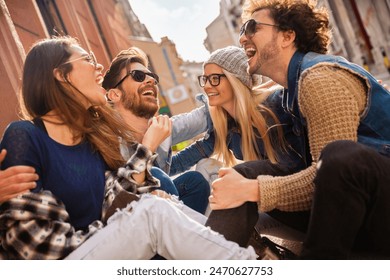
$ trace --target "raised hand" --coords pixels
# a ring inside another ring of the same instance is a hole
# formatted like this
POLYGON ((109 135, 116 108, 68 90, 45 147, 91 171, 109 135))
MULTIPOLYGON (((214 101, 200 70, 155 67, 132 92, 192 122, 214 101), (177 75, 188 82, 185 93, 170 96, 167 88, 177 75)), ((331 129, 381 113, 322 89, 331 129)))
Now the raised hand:
POLYGON ((171 134, 172 128, 172 123, 169 117, 165 115, 158 115, 160 116, 153 117, 150 121, 148 130, 146 131, 142 141, 142 144, 148 148, 153 152, 155 152, 158 146, 171 134))

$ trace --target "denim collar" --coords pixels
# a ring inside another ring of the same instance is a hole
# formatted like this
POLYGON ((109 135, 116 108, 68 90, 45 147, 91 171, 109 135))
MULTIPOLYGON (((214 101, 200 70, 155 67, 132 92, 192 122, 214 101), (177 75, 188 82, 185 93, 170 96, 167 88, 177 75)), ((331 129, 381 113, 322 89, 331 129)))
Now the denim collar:
POLYGON ((296 51, 290 61, 288 68, 288 88, 284 89, 282 103, 283 108, 287 114, 289 113, 296 117, 298 116, 297 100, 298 88, 298 83, 301 71, 301 65, 303 60, 304 54, 298 51, 296 51))

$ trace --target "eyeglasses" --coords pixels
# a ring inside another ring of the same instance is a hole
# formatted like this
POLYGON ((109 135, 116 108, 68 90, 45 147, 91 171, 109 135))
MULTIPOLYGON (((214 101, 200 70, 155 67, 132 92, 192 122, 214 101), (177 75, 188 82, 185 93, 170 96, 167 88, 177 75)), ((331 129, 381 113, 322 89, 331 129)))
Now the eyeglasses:
POLYGON ((151 77, 155 80, 155 84, 158 84, 159 82, 159 76, 156 74, 152 72, 146 72, 139 70, 134 70, 127 72, 127 74, 112 88, 115 88, 119 86, 128 76, 130 76, 137 82, 142 82, 145 80, 146 76, 147 75, 151 77))
POLYGON ((208 80, 210 84, 210 85, 214 86, 218 86, 220 83, 220 78, 222 77, 226 77, 226 75, 224 74, 212 74, 208 75, 202 75, 198 76, 199 85, 202 87, 204 87, 206 84, 208 80))
POLYGON ((254 36, 254 35, 257 31, 256 29, 257 25, 262 25, 275 27, 279 27, 279 25, 270 24, 266 23, 258 22, 252 18, 244 23, 240 29, 239 35, 240 37, 245 34, 246 36, 250 38, 254 36))
POLYGON ((96 69, 98 63, 97 62, 96 58, 93 52, 91 50, 90 53, 86 55, 83 55, 80 57, 73 59, 61 64, 60 66, 77 61, 83 59, 85 59, 88 63, 92 64, 96 69))

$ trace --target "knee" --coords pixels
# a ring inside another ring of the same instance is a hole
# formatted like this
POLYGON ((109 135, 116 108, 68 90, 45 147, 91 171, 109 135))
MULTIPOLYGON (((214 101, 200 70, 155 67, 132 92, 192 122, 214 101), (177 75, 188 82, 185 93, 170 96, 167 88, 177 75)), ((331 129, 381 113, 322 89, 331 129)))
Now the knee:
POLYGON ((159 198, 153 195, 147 195, 141 196, 141 198, 134 207, 134 211, 143 213, 149 216, 159 216, 162 211, 162 209, 169 207, 168 203, 166 199, 159 198))
POLYGON ((321 155, 317 165, 317 171, 316 180, 322 180, 322 177, 326 181, 332 178, 337 178, 338 175, 345 177, 351 175, 349 176, 354 176, 359 169, 363 166, 367 164, 367 153, 371 152, 368 148, 363 145, 362 144, 347 140, 341 140, 330 143, 326 146, 321 153, 321 155))
POLYGON ((365 146, 359 143, 348 140, 338 140, 340 141, 335 141, 329 144, 322 150, 321 154, 320 159, 323 163, 327 163, 328 166, 335 166, 339 167, 345 165, 350 166, 357 163, 361 162, 361 160, 365 160, 366 156, 369 152, 365 146))
POLYGON ((196 171, 188 171, 189 175, 188 175, 191 181, 192 183, 193 181, 193 186, 200 192, 204 194, 208 197, 210 193, 210 186, 208 182, 205 178, 200 172, 196 171))

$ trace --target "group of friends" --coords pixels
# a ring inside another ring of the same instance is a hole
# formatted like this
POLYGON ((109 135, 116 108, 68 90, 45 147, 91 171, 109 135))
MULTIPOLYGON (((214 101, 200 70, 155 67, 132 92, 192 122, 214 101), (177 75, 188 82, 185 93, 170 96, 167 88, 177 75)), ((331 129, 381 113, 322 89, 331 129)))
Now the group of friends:
POLYGON ((214 51, 203 65, 203 75, 199 76, 199 83, 205 93, 198 98, 205 104, 190 112, 171 117, 158 114, 159 75, 149 70, 147 55, 136 46, 119 52, 105 73, 93 54, 83 49, 74 37, 58 37, 39 41, 28 51, 24 65, 20 98, 20 106, 23 119, 10 124, 4 133, 0 147, 0 259, 151 259, 157 256, 167 259, 255 259, 260 257, 250 243, 254 229, 264 215, 274 220, 278 226, 291 228, 304 236, 300 259, 390 258, 390 101, 390 94, 367 70, 340 57, 327 54, 331 38, 328 11, 307 0, 246 0, 243 7, 240 47, 230 46, 214 51), (205 133, 203 138, 176 154, 172 154, 171 146, 200 134, 205 133), (187 170, 201 162, 206 165, 203 172, 187 170), (270 79, 262 83, 261 76, 270 79))

